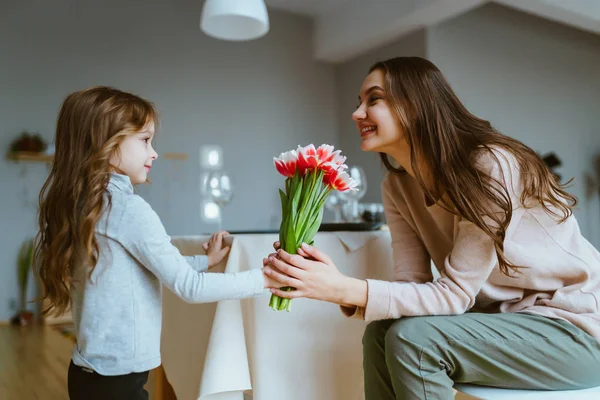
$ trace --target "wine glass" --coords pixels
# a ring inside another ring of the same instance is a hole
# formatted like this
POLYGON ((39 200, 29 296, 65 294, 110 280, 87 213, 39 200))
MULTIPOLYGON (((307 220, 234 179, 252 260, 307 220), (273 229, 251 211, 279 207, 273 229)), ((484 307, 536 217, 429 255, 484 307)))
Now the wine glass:
POLYGON ((232 181, 228 174, 224 171, 210 171, 205 178, 205 192, 210 198, 219 208, 219 230, 221 230, 222 222, 222 211, 223 207, 230 203, 233 197, 234 190, 232 181))
POLYGON ((342 210, 343 217, 348 222, 360 222, 361 220, 358 204, 359 200, 365 196, 367 188, 366 175, 362 167, 358 166, 350 166, 346 172, 356 181, 356 191, 350 191, 340 192, 340 196, 347 201, 342 210))
POLYGON ((340 195, 339 192, 334 190, 327 196, 325 203, 325 208, 329 210, 334 212, 334 222, 338 223, 342 221, 342 209, 344 205, 345 201, 340 195))

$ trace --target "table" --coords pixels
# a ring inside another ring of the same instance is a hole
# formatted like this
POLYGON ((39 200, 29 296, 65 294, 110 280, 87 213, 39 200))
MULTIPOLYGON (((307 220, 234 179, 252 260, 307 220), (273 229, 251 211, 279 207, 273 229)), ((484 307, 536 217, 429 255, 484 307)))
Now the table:
MULTIPOLYGON (((363 399, 362 352, 361 340, 365 325, 364 321, 344 317, 337 305, 306 299, 294 299, 290 313, 273 311, 268 306, 270 292, 251 299, 222 301, 217 304, 186 304, 165 288, 163 295, 163 323, 161 345, 163 367, 167 377, 179 399, 226 400, 332 400, 336 399, 353 400, 363 399)), ((370 277, 390 280, 392 272, 392 258, 389 232, 385 231, 367 232, 322 232, 317 234, 315 245, 331 256, 341 272, 347 275, 360 278, 370 277)), ((228 241, 232 247, 227 260, 216 270, 235 272, 262 267, 262 259, 272 251, 272 244, 278 237, 274 234, 228 236, 228 241)), ((208 236, 172 237, 172 242, 184 255, 203 254, 202 244, 208 236)))

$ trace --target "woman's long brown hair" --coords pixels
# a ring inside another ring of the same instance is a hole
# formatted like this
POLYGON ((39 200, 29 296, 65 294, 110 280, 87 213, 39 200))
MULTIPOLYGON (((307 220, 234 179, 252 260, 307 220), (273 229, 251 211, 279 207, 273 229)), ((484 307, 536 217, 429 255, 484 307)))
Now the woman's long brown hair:
MULTIPOLYGON (((460 101, 438 68, 428 60, 417 57, 399 57, 373 64, 369 72, 380 69, 385 75, 385 91, 388 102, 402 125, 411 153, 411 166, 416 178, 425 194, 432 198, 444 193, 441 203, 484 231, 494 242, 501 271, 508 276, 523 266, 512 265, 504 255, 504 242, 506 231, 512 217, 513 206, 509 190, 504 182, 491 177, 477 165, 483 151, 487 153, 497 162, 501 162, 491 149, 498 148, 503 149, 514 156, 518 164, 523 191, 520 200, 524 207, 528 199, 541 203, 545 211, 562 223, 571 215, 577 199, 565 191, 565 185, 561 185, 534 151, 519 141, 504 135, 495 130, 490 123, 471 114, 460 101), (433 181, 426 185, 418 166, 425 165, 433 181)), ((386 154, 381 153, 382 162, 391 173, 403 173, 403 169, 393 168, 386 154)), ((508 176, 501 180, 509 180, 508 176)))
POLYGON ((90 277, 99 257, 99 246, 93 231, 105 208, 110 206, 110 196, 105 197, 111 170, 110 159, 126 135, 141 131, 152 121, 156 122, 156 112, 153 104, 137 96, 108 87, 93 87, 69 95, 63 102, 57 121, 54 159, 50 173, 40 193, 39 230, 35 243, 34 264, 43 286, 44 314, 61 314, 70 308, 70 288, 72 281, 72 272, 75 267, 90 267, 90 277))

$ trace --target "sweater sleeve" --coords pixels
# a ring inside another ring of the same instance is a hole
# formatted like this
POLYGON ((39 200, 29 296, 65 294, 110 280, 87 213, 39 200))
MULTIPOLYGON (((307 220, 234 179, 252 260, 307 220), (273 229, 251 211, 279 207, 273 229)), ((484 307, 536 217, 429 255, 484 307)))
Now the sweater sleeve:
MULTIPOLYGON (((376 280, 368 280, 368 298, 364 317, 367 321, 397 318, 405 316, 450 315, 462 314, 473 306, 477 295, 497 264, 498 260, 493 240, 482 230, 472 223, 464 219, 459 222, 452 251, 445 260, 445 270, 440 273, 441 277, 433 282, 388 282, 376 280)), ((514 208, 520 196, 512 182, 520 182, 516 165, 510 161, 513 157, 494 150, 495 157, 487 155, 480 158, 479 165, 484 170, 497 182, 507 188, 514 208)), ((517 224, 520 213, 514 213, 510 224, 517 224)), ((491 219, 485 217, 486 221, 491 225, 491 219)))
POLYGON ((208 270, 208 257, 205 255, 195 255, 193 256, 183 256, 187 263, 195 270, 199 272, 202 272, 208 270))
MULTIPOLYGON (((391 237, 393 253, 394 269, 394 281, 401 282, 413 282, 422 283, 432 281, 431 263, 429 254, 422 240, 413 227, 408 222, 404 216, 409 214, 405 200, 401 193, 394 193, 391 182, 392 176, 388 174, 382 184, 382 195, 384 210, 391 237)), ((365 312, 364 307, 348 306, 341 306, 342 311, 347 317, 364 318, 365 312)))
POLYGON ((186 302, 193 303, 213 302, 222 300, 251 297, 262 293, 264 289, 264 278, 260 269, 255 269, 238 273, 213 273, 201 272, 197 271, 206 256, 198 256, 191 264, 171 242, 158 216, 152 209, 148 203, 138 196, 131 196, 120 223, 117 238, 121 244, 135 259, 149 270, 166 286, 175 294, 186 302))

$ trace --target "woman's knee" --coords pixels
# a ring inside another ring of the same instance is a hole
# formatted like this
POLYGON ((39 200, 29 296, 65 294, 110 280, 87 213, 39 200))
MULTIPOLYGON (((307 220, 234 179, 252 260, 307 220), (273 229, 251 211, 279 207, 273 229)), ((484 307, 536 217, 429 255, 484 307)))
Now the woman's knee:
POLYGON ((368 324, 365 329, 362 340, 363 350, 367 351, 367 349, 374 348, 379 348, 383 349, 386 333, 392 324, 393 324, 394 320, 380 320, 378 321, 374 321, 368 324))
POLYGON ((439 328, 437 322, 439 322, 436 317, 428 316, 420 317, 406 317, 396 320, 387 331, 385 337, 385 349, 406 349, 406 347, 416 347, 421 349, 432 345, 439 341, 439 328))

